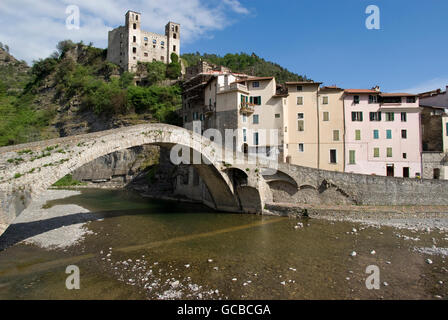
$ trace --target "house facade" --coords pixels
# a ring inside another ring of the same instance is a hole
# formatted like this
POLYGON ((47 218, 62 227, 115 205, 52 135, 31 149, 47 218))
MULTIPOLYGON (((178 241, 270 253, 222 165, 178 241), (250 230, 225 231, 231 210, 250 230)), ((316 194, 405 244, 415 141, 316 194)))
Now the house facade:
POLYGON ((373 175, 401 177, 422 177, 421 156, 420 113, 418 96, 404 93, 382 93, 377 89, 346 89, 344 94, 345 130, 345 172, 373 175))

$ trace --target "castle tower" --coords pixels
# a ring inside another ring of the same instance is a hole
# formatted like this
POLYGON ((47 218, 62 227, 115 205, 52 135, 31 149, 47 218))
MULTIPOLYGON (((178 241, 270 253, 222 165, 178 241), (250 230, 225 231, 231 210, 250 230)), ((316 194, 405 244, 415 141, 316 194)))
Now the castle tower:
POLYGON ((127 11, 125 18, 125 29, 127 30, 128 44, 128 55, 127 59, 128 65, 126 69, 134 72, 137 66, 137 63, 141 54, 140 50, 141 32, 141 14, 137 12, 133 11, 127 11))
POLYGON ((168 57, 167 61, 171 63, 171 54, 174 53, 180 58, 180 24, 171 22, 170 22, 166 25, 165 30, 165 34, 167 38, 167 57, 168 57))

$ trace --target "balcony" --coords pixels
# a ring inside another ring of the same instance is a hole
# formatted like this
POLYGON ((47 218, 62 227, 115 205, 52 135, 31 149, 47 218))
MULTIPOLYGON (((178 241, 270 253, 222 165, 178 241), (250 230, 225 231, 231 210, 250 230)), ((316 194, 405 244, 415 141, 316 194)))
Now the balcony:
POLYGON ((206 118, 210 117, 215 113, 215 109, 217 109, 212 106, 213 105, 208 105, 207 107, 207 105, 203 107, 203 111, 206 118))
POLYGON ((255 104, 251 103, 242 103, 240 106, 240 112, 244 114, 253 114, 255 111, 255 104))
POLYGON ((231 83, 233 84, 218 87, 217 90, 218 93, 222 93, 232 91, 239 91, 248 92, 248 90, 247 86, 239 83, 231 83))

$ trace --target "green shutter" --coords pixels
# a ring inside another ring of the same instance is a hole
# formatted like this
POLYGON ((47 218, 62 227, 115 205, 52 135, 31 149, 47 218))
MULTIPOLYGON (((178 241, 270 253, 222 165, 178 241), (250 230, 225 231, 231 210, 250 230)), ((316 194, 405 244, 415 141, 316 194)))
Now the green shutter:
POLYGON ((387 148, 387 157, 392 157, 392 148, 387 148))
POLYGON ((374 148, 374 156, 375 158, 379 158, 380 156, 380 152, 379 148, 374 148))
POLYGON ((349 163, 351 164, 355 164, 355 152, 354 150, 350 150, 349 153, 349 163))
POLYGON ((356 130, 355 133, 355 140, 361 140, 361 131, 360 130, 356 130))

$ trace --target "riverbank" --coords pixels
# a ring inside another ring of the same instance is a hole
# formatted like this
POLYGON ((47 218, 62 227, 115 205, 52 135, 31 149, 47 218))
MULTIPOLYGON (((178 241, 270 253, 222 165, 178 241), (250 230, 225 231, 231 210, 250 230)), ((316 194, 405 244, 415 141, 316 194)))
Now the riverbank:
POLYGON ((91 233, 87 228, 86 224, 94 218, 87 209, 77 205, 58 205, 51 207, 46 206, 48 201, 62 199, 81 194, 81 191, 67 190, 47 190, 36 200, 31 203, 28 208, 24 210, 2 236, 0 240, 0 250, 3 250, 15 244, 20 243, 35 245, 41 248, 48 249, 65 249, 81 242, 87 234, 91 233))
POLYGON ((269 203, 264 206, 267 214, 273 215, 295 217, 301 217, 305 216, 316 219, 323 219, 333 221, 342 221, 359 223, 371 226, 384 226, 393 227, 399 229, 406 229, 419 231, 438 230, 448 232, 448 206, 361 206, 339 205, 315 205, 280 203, 269 203))

